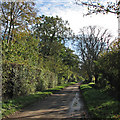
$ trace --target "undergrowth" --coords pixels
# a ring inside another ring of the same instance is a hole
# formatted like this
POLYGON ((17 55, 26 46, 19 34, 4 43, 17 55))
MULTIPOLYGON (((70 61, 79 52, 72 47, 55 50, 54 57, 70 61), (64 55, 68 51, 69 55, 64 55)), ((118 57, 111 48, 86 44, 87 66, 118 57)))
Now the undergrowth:
POLYGON ((91 84, 82 84, 80 87, 83 93, 83 95, 88 107, 88 111, 92 118, 119 118, 120 120, 120 102, 111 96, 109 96, 105 89, 95 89, 93 86, 95 85, 91 84))

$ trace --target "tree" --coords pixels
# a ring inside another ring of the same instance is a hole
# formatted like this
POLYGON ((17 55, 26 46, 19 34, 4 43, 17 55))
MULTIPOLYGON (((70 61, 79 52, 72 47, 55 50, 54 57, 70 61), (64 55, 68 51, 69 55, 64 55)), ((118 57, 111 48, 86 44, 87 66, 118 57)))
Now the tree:
POLYGON ((76 39, 75 44, 77 48, 78 53, 80 57, 81 63, 81 68, 84 68, 87 73, 89 77, 89 81, 93 80, 92 79, 92 75, 94 75, 96 80, 97 83, 97 81, 98 75, 96 66, 95 65, 94 61, 96 61, 99 57, 100 53, 107 49, 108 49, 109 41, 111 38, 112 37, 111 34, 109 34, 107 30, 102 30, 101 28, 94 26, 90 26, 88 27, 84 27, 84 28, 80 30, 80 34, 78 35, 76 39))
POLYGON ((85 1, 81 0, 75 0, 77 5, 83 5, 88 7, 88 13, 85 15, 89 15, 94 13, 98 14, 96 13, 104 13, 102 14, 109 13, 113 13, 119 15, 120 13, 120 6, 119 8, 120 4, 120 1, 118 0, 115 1, 117 2, 107 2, 106 6, 105 4, 103 4, 102 0, 101 2, 98 0, 94 1, 96 0, 89 0, 85 1))
MULTIPOLYGON (((108 13, 117 14, 118 20, 118 25, 120 24, 120 0, 116 0, 116 2, 109 2, 109 0, 106 4, 102 4, 106 2, 104 2, 99 0, 85 0, 87 1, 79 0, 75 0, 77 5, 83 5, 88 7, 88 13, 85 15, 90 15, 94 13, 98 14, 99 13, 103 13, 104 14, 108 13)), ((120 40, 120 29, 119 28, 120 26, 118 26, 118 39, 118 43, 120 40)))
POLYGON ((61 48, 61 44, 64 44, 66 40, 67 40, 71 37, 72 33, 72 32, 69 26, 68 21, 64 21, 60 18, 58 16, 54 17, 52 17, 44 16, 44 15, 39 18, 41 18, 40 21, 42 22, 38 22, 33 26, 34 32, 34 36, 35 34, 36 38, 39 38, 40 39, 40 43, 39 45, 40 51, 44 56, 55 55, 61 48))
POLYGON ((60 57, 62 60, 63 64, 68 65, 71 70, 74 71, 78 72, 79 70, 79 59, 78 55, 75 54, 74 51, 69 48, 63 47, 59 55, 60 55, 60 57))
POLYGON ((17 32, 27 30, 29 29, 29 24, 30 26, 33 22, 35 18, 36 14, 36 12, 34 6, 35 5, 34 2, 3 2, 0 4, 1 10, 1 20, 3 35, 2 33, 3 40, 6 39, 7 39, 7 43, 11 43, 9 42, 14 39, 16 31, 17 32))

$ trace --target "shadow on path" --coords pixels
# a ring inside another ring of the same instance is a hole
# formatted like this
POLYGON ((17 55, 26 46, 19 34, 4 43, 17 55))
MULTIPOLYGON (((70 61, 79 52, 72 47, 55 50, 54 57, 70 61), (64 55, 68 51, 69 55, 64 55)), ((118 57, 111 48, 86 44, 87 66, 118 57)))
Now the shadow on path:
POLYGON ((32 104, 20 111, 15 113, 15 114, 9 116, 8 118, 2 120, 38 120, 36 119, 43 120, 51 120, 60 119, 60 120, 64 119, 68 120, 66 119, 72 120, 72 119, 76 120, 80 118, 88 118, 88 115, 83 101, 82 96, 80 92, 78 86, 79 88, 78 82, 77 84, 69 86, 62 90, 57 93, 54 94, 48 97, 42 101, 39 101, 33 104, 32 104))

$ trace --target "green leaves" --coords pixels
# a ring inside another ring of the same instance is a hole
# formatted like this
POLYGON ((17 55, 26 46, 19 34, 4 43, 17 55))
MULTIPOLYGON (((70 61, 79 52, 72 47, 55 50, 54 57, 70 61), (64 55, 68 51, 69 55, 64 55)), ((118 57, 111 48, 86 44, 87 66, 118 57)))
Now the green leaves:
POLYGON ((2 28, 3 35, 2 33, 3 40, 7 39, 7 43, 9 43, 13 40, 14 40, 16 35, 14 34, 19 33, 20 30, 29 30, 28 25, 31 25, 35 20, 36 15, 36 11, 34 7, 34 4, 31 2, 2 2, 1 5, 0 4, 2 10, 1 15, 1 19, 2 17, 1 21, 3 29, 2 28))
POLYGON ((67 28, 68 22, 64 21, 60 18, 57 17, 59 16, 53 17, 51 17, 45 16, 44 15, 39 18, 41 18, 41 22, 39 24, 38 21, 34 27, 33 26, 35 36, 40 39, 40 48, 43 55, 47 56, 55 54, 55 52, 58 53, 61 48, 60 45, 62 43, 64 44, 66 40, 70 37, 71 30, 70 30, 68 26, 67 28))
MULTIPOLYGON (((29 31, 24 29, 18 29, 18 32, 15 32, 14 40, 11 41, 9 45, 8 40, 3 40, 3 94, 3 99, 5 98, 7 99, 23 95, 27 95, 34 92, 49 89, 47 88, 52 88, 59 84, 63 84, 68 82, 71 81, 77 81, 77 78, 79 70, 79 61, 77 55, 73 54, 72 50, 65 47, 65 42, 70 36, 70 28, 68 28, 68 22, 63 21, 62 19, 57 16, 55 17, 41 16, 42 17, 37 17, 35 20, 35 26, 29 31)), ((28 13, 24 14, 22 19, 28 20, 29 17, 29 13, 27 14, 28 13)))
POLYGON ((111 49, 107 52, 104 52, 97 61, 97 62, 96 66, 97 65, 99 70, 102 75, 102 78, 100 79, 98 85, 99 83, 102 88, 103 84, 100 84, 104 81, 108 84, 104 85, 107 87, 108 86, 110 87, 111 85, 111 90, 113 91, 115 96, 118 98, 118 97, 120 94, 119 90, 120 92, 119 86, 120 86, 119 82, 120 70, 119 63, 120 65, 119 58, 120 60, 119 48, 120 50, 119 46, 116 46, 119 44, 119 40, 114 42, 113 41, 113 45, 111 45, 111 49))

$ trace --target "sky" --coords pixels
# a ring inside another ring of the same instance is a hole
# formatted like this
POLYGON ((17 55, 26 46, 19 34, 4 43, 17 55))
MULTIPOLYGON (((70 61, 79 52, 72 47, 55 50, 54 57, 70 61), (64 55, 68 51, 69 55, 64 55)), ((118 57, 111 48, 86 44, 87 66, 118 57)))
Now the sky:
MULTIPOLYGON (((52 16, 54 16, 55 18, 56 15, 60 17, 64 20, 67 20, 69 23, 71 28, 76 35, 79 33, 80 29, 84 27, 85 26, 89 26, 89 25, 93 26, 96 25, 102 27, 104 29, 108 29, 109 31, 113 36, 113 37, 117 37, 118 35, 118 20, 116 15, 111 13, 103 15, 104 14, 95 14, 87 16, 82 17, 84 13, 87 13, 87 7, 80 6, 75 4, 75 0, 36 0, 36 4, 37 10, 40 12, 38 13, 41 17, 41 15, 52 16)), ((103 4, 109 0, 101 0, 103 4)), ((110 1, 114 1, 116 0, 112 0, 110 1)))
MULTIPOLYGON (((64 20, 68 20, 69 23, 72 30, 77 34, 79 31, 79 29, 85 26, 94 25, 100 26, 106 29, 107 28, 113 35, 117 36, 118 28, 118 23, 117 16, 111 13, 105 15, 101 14, 95 14, 88 16, 84 16, 83 18, 83 14, 87 12, 87 8, 85 7, 80 6, 75 4, 75 0, 36 0, 36 5, 39 12, 39 15, 44 15, 42 14, 49 16, 53 16, 55 17, 57 15, 63 19, 64 20)), ((107 0, 103 0, 103 2, 105 1, 107 0)), ((111 0, 113 1, 115 0, 111 0)))

